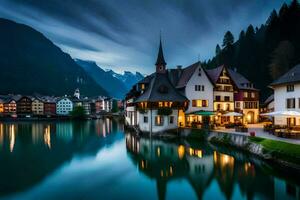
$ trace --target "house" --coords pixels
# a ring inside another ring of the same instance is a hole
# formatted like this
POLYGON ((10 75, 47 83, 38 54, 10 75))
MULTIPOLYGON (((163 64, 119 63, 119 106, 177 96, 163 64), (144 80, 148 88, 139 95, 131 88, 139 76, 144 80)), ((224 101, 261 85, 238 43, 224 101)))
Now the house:
POLYGON ((43 97, 44 107, 44 115, 48 116, 48 117, 56 115, 56 99, 53 97, 43 97))
POLYGON ((204 123, 202 122, 208 123, 213 120, 212 114, 214 101, 213 97, 214 85, 211 81, 206 72, 201 66, 200 62, 197 62, 192 65, 185 68, 180 74, 180 78, 177 84, 176 88, 180 90, 189 100, 189 104, 188 108, 185 113, 186 117, 185 118, 185 122, 181 125, 186 126, 190 126, 194 123, 204 123))
POLYGON ((220 125, 231 122, 233 123, 234 121, 234 117, 232 116, 221 116, 225 113, 234 111, 234 94, 236 90, 237 92, 237 87, 231 76, 228 69, 224 66, 222 66, 215 68, 206 70, 207 74, 211 81, 214 85, 213 96, 214 101, 213 110, 218 114, 215 118, 215 122, 220 125))
POLYGON ((126 95, 126 118, 127 124, 132 126, 137 125, 139 129, 143 132, 155 133, 177 128, 179 125, 184 123, 184 112, 188 105, 188 99, 175 88, 170 79, 168 70, 166 68, 166 64, 163 53, 162 44, 160 40, 158 55, 156 63, 156 71, 152 75, 147 77, 134 86, 132 90, 126 95))
POLYGON ((4 100, 3 106, 4 110, 4 115, 7 115, 12 116, 16 115, 17 109, 17 104, 15 99, 13 98, 9 98, 11 97, 7 98, 8 99, 4 100))
POLYGON ((69 115, 71 111, 72 111, 74 106, 73 107, 73 102, 69 98, 65 96, 65 97, 58 99, 58 101, 56 103, 56 113, 59 115, 69 115))
POLYGON ((34 97, 32 101, 32 113, 35 115, 43 115, 44 113, 44 103, 42 99, 38 97, 34 97))
POLYGON ((263 113, 273 112, 274 110, 274 94, 271 95, 266 99, 261 107, 260 112, 263 113))
POLYGON ((235 112, 238 112, 244 115, 243 119, 243 123, 254 124, 252 123, 257 123, 259 119, 259 90, 255 88, 253 83, 252 83, 242 75, 240 74, 235 70, 228 69, 228 73, 229 73, 237 88, 237 90, 234 94, 234 100, 235 112))
MULTIPOLYGON (((291 69, 286 73, 270 84, 270 86, 274 91, 274 110, 275 112, 280 111, 296 111, 300 112, 300 64, 298 64, 291 69)), ((300 117, 291 117, 279 116, 275 116, 274 119, 274 124, 277 125, 287 125, 291 126, 296 125, 300 125, 300 117)))
POLYGON ((91 114, 91 106, 90 101, 91 103, 90 99, 86 98, 85 97, 82 101, 82 106, 85 111, 86 114, 89 115, 91 114))
POLYGON ((17 107, 17 113, 18 117, 20 115, 31 115, 32 113, 32 97, 27 96, 23 96, 21 97, 16 101, 17 107))
POLYGON ((4 102, 5 100, 4 99, 0 99, 0 114, 3 114, 4 112, 4 102))

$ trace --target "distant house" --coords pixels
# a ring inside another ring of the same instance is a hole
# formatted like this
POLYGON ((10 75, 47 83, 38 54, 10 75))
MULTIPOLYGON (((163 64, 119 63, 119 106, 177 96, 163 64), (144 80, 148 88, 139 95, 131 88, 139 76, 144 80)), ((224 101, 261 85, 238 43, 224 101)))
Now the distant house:
POLYGON ((62 97, 64 98, 60 98, 56 103, 56 113, 59 115, 69 115, 71 111, 72 111, 74 106, 73 107, 73 102, 67 97, 62 97))
POLYGON ((4 115, 16 115, 17 109, 17 104, 15 99, 11 98, 6 98, 8 99, 4 100, 3 106, 4 110, 4 115))
MULTIPOLYGON (((298 64, 282 76, 280 77, 272 83, 271 82, 270 86, 274 91, 274 111, 296 111, 300 112, 300 64, 298 64)), ((289 117, 275 116, 274 119, 274 123, 277 125, 300 125, 300 117, 289 117)))
POLYGON ((32 114, 32 98, 28 96, 24 96, 20 97, 16 102, 17 106, 17 114, 20 115, 28 115, 32 114))
POLYGON ((42 99, 38 97, 34 97, 32 101, 32 113, 35 115, 43 115, 44 113, 44 103, 42 99))
POLYGON ((43 97, 44 107, 44 114, 47 116, 52 116, 56 115, 56 102, 54 97, 43 97))
POLYGON ((0 99, 0 114, 4 113, 4 99, 0 99))

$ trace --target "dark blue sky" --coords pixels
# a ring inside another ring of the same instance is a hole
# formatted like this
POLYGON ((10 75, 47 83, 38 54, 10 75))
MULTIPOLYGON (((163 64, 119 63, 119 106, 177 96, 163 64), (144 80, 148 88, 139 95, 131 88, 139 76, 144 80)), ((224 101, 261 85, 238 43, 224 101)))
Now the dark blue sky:
POLYGON ((237 39, 240 29, 246 29, 250 23, 257 26, 265 22, 273 8, 278 10, 284 1, 278 0, 168 0, 81 0, 0 0, 0 17, 8 18, 29 25, 45 34, 51 40, 74 58, 94 60, 103 68, 121 72, 125 70, 138 71, 149 74, 153 71, 158 47, 160 29, 162 33, 165 57, 169 68, 179 65, 185 66, 197 61, 199 53, 201 60, 209 59, 214 55, 216 43, 222 43, 224 33, 228 30, 232 31, 237 39))

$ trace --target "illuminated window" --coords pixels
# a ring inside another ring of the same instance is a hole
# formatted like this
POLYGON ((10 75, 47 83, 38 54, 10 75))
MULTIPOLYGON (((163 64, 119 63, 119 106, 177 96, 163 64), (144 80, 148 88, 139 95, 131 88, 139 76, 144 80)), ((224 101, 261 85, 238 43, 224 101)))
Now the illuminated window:
POLYGON ((244 98, 247 98, 248 96, 248 92, 244 92, 244 98))
POLYGON ((163 102, 159 102, 159 107, 163 107, 163 102))
POLYGON ((168 102, 164 102, 164 106, 167 107, 168 107, 168 102))
POLYGON ((255 98, 255 93, 253 91, 251 94, 251 98, 255 98))
POLYGON ((145 84, 141 84, 141 89, 144 90, 145 88, 145 84))
POLYGON ((158 126, 163 126, 163 116, 156 116, 155 119, 155 125, 158 126))

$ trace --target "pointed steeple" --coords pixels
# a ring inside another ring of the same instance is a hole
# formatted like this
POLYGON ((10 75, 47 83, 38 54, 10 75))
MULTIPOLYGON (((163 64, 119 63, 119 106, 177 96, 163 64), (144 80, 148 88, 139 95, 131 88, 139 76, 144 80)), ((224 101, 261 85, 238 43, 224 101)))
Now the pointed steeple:
POLYGON ((160 37, 159 49, 156 64, 155 62, 156 67, 156 71, 159 72, 165 72, 166 66, 167 63, 166 63, 164 58, 162 45, 161 36, 160 37))

